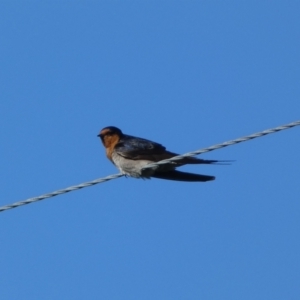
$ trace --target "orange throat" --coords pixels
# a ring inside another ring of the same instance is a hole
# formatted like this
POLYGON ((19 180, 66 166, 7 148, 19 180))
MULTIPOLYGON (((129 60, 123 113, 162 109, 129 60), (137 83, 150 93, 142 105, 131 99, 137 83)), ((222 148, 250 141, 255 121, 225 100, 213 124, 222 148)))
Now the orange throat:
POLYGON ((113 134, 115 135, 106 136, 104 137, 103 144, 106 149, 106 155, 112 162, 112 154, 116 144, 119 142, 120 138, 117 134, 113 134))

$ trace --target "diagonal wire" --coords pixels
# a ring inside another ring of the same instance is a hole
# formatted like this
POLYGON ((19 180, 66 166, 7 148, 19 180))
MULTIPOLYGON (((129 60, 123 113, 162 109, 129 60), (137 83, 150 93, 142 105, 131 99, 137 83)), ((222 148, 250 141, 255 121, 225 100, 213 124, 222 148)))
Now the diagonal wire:
MULTIPOLYGON (((300 125, 300 120, 291 123, 266 130, 246 136, 229 141, 219 144, 198 150, 174 157, 170 159, 160 161, 156 163, 150 164, 143 168, 144 169, 154 167, 160 165, 169 163, 173 161, 179 160, 185 157, 195 156, 196 155, 222 148, 263 136, 291 128, 300 125)), ((124 175, 120 173, 97 179, 92 181, 73 186, 36 197, 30 198, 29 199, 0 207, 0 212, 1 212, 18 207, 24 205, 39 201, 59 195, 80 189, 91 186, 124 176, 124 175)))
POLYGON ((176 156, 169 159, 161 160, 161 161, 149 164, 142 169, 152 168, 156 166, 166 164, 175 161, 179 160, 185 157, 189 157, 197 155, 215 150, 229 146, 246 141, 260 137, 280 131, 284 130, 300 125, 300 120, 288 124, 269 129, 256 133, 246 136, 232 140, 219 144, 198 150, 181 155, 176 156))
POLYGON ((0 212, 28 204, 42 200, 62 194, 66 193, 80 189, 91 186, 108 181, 114 179, 124 176, 124 175, 120 173, 97 179, 92 181, 83 183, 78 185, 69 187, 65 189, 58 190, 54 192, 46 194, 36 197, 30 198, 26 200, 13 203, 14 204, 7 205, 0 207, 0 212))

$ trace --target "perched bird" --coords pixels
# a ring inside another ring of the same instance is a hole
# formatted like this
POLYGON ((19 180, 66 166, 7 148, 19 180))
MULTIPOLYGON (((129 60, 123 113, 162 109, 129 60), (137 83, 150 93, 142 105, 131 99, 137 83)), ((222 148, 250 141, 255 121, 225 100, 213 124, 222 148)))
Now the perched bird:
POLYGON ((178 155, 178 154, 167 151, 165 147, 155 142, 141 138, 123 134, 119 128, 113 126, 109 126, 102 129, 98 135, 106 149, 106 155, 119 170, 125 175, 137 178, 148 178, 152 177, 170 180, 194 182, 202 182, 214 180, 214 176, 205 175, 182 172, 174 169, 186 164, 212 164, 220 162, 216 160, 205 160, 192 157, 188 157, 162 165, 151 168, 143 169, 148 164, 171 158, 178 155))

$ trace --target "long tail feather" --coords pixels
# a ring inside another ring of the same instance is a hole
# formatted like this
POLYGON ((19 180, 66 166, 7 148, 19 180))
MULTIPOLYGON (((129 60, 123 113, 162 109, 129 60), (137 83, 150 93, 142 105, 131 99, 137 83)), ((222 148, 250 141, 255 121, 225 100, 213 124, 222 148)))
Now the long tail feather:
MULTIPOLYGON (((176 161, 176 163, 181 165, 190 164, 212 164, 223 165, 227 165, 234 161, 232 160, 210 160, 202 159, 195 157, 185 157, 181 159, 176 161)), ((178 154, 170 152, 165 152, 164 155, 166 157, 160 157, 160 160, 175 157, 173 156, 178 156, 178 154)))
POLYGON ((193 157, 187 157, 180 160, 178 161, 179 163, 184 164, 206 164, 223 165, 231 165, 229 164, 233 161, 231 160, 209 160, 201 159, 193 157))
POLYGON ((213 180, 216 178, 213 176, 205 175, 190 173, 183 172, 175 170, 171 170, 173 171, 163 172, 157 172, 152 175, 152 177, 169 180, 181 181, 196 182, 204 182, 213 180))

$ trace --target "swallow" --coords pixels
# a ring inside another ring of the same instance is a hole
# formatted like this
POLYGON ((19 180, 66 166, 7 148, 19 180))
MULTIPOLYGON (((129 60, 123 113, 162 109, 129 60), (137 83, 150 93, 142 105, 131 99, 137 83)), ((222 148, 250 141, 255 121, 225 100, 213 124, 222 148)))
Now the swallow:
POLYGON ((221 161, 216 160, 206 160, 193 157, 188 157, 162 165, 151 168, 143 169, 148 164, 171 158, 178 155, 178 154, 168 151, 166 149, 163 145, 149 140, 125 134, 118 128, 113 126, 109 126, 102 129, 98 135, 100 138, 106 150, 106 157, 126 176, 130 176, 136 178, 150 179, 151 177, 170 180, 193 182, 204 182, 214 180, 214 176, 205 175, 183 172, 176 170, 176 168, 186 164, 215 164, 221 161))

